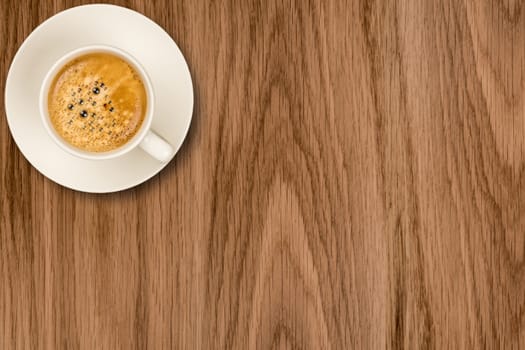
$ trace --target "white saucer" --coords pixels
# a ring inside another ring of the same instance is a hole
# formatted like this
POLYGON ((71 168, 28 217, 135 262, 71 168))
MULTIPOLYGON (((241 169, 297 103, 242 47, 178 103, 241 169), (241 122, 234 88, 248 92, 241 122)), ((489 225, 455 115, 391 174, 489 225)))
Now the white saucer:
POLYGON ((101 193, 123 190, 144 182, 162 170, 169 163, 160 163, 139 148, 121 157, 110 160, 83 160, 63 151, 47 134, 39 117, 38 98, 40 86, 45 75, 54 62, 69 51, 82 46, 101 44, 116 46, 132 54, 142 65, 150 76, 156 96, 155 104, 156 108, 152 128, 178 151, 190 126, 193 108, 193 90, 191 77, 186 61, 172 38, 158 25, 146 17, 132 10, 112 5, 87 5, 69 9, 48 19, 33 31, 21 46, 14 58, 8 74, 5 93, 5 104, 8 123, 13 137, 20 150, 29 162, 45 176, 63 186, 80 191, 101 193))

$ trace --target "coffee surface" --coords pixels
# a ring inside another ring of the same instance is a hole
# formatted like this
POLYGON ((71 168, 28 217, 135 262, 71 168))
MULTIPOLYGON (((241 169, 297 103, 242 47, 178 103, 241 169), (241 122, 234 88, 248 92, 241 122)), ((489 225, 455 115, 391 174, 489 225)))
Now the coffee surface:
POLYGON ((129 63, 114 55, 106 53, 92 53, 75 58, 64 66, 55 77, 49 90, 48 101, 48 109, 51 122, 58 134, 71 145, 83 150, 93 152, 103 152, 110 151, 123 145, 131 139, 140 128, 145 116, 147 105, 147 99, 145 87, 139 75, 129 63))

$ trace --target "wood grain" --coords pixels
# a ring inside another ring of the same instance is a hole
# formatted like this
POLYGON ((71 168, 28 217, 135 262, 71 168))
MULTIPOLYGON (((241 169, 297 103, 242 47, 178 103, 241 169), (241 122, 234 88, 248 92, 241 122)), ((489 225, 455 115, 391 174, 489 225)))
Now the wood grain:
MULTIPOLYGON (((160 24, 179 44, 189 63, 195 86, 196 104, 189 136, 173 163, 146 184, 121 193, 102 195, 81 194, 61 187, 41 176, 21 155, 9 134, 4 110, 0 119, 0 349, 254 349, 491 348, 519 349, 525 347, 525 5, 515 0, 210 1, 196 0, 158 1, 132 0, 113 2, 137 10, 160 24)), ((0 80, 4 91, 7 71, 15 52, 32 29, 48 17, 82 1, 0 1, 0 80)))

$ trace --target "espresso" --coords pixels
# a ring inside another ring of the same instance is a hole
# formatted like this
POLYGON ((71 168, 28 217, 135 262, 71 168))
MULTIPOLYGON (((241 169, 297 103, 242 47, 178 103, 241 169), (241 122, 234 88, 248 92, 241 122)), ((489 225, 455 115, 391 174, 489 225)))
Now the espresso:
POLYGON ((51 122, 57 133, 70 144, 80 149, 91 152, 106 152, 117 148, 128 142, 139 130, 144 120, 148 102, 144 84, 135 69, 126 61, 114 55, 106 53, 92 53, 75 58, 64 66, 55 77, 50 87, 48 98, 48 111, 51 122))

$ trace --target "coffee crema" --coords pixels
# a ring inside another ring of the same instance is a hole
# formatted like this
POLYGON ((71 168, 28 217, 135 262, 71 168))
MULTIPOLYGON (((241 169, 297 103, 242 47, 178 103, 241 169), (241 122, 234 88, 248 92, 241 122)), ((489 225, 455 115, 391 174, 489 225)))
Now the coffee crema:
POLYGON ((70 144, 80 149, 91 152, 105 152, 113 150, 127 143, 139 130, 145 117, 147 106, 147 96, 144 84, 136 70, 127 62, 121 58, 109 53, 90 53, 76 58, 66 64, 55 77, 50 87, 48 97, 48 110, 51 123, 58 134, 70 144))

